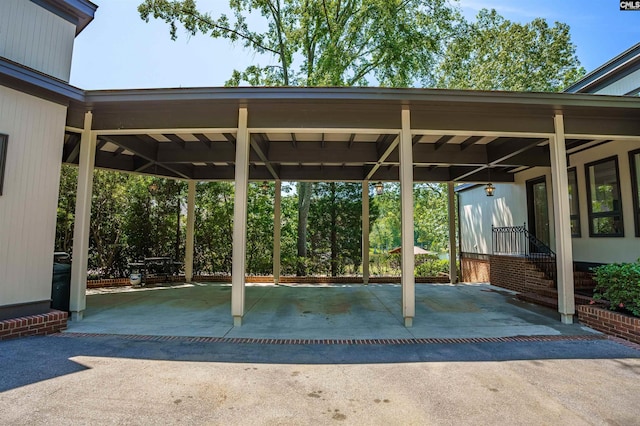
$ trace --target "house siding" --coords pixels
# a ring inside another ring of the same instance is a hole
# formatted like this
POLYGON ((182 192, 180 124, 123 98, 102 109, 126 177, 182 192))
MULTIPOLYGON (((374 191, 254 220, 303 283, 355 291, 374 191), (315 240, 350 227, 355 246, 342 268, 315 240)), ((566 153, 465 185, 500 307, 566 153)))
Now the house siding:
POLYGON ((521 185, 513 184, 501 184, 496 186, 496 194, 492 197, 487 197, 482 186, 466 190, 459 193, 461 251, 466 253, 483 254, 490 254, 492 250, 492 225, 497 227, 522 225, 526 220, 526 192, 521 185))
POLYGON ((66 107, 4 87, 0 86, 0 133, 9 135, 3 193, 0 197, 0 307, 46 300, 51 297, 52 257, 54 249, 57 201, 64 134, 66 107))
POLYGON ((615 95, 626 94, 639 89, 640 87, 640 70, 636 70, 605 87, 596 91, 595 94, 611 95, 615 95))
POLYGON ((47 74, 67 82, 69 82, 73 45, 75 36, 76 26, 64 19, 34 3, 29 0, 1 0, 0 5, 0 56, 47 74))

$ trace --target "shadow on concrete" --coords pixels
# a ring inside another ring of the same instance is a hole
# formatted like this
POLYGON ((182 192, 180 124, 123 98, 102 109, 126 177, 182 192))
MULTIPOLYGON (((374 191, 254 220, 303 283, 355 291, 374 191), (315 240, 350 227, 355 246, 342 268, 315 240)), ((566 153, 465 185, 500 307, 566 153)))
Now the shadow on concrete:
POLYGON ((148 360, 230 363, 269 364, 361 364, 451 362, 497 362, 522 360, 591 359, 611 359, 640 358, 640 350, 606 339, 578 341, 569 340, 490 343, 352 345, 294 345, 195 342, 176 339, 163 341, 141 340, 111 335, 84 337, 62 334, 57 336, 35 337, 0 342, 0 392, 65 375, 82 372, 87 368, 73 361, 75 357, 86 356, 106 358, 122 358, 148 360))

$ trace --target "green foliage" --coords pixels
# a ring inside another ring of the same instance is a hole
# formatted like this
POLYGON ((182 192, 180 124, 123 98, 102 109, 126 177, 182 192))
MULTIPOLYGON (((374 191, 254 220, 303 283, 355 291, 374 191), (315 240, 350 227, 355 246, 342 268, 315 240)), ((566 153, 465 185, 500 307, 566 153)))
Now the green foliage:
POLYGON ((475 22, 461 22, 457 34, 448 45, 439 70, 437 87, 461 89, 494 90, 536 91, 542 92, 560 91, 579 79, 585 73, 575 53, 576 47, 571 41, 568 25, 556 22, 552 28, 544 19, 538 18, 526 24, 515 23, 505 19, 494 10, 483 9, 478 14, 475 22))
POLYGON ((74 221, 75 217, 74 215, 75 209, 77 180, 78 178, 77 168, 63 163, 61 170, 57 215, 57 220, 55 246, 55 250, 70 253, 72 249, 74 221))
POLYGON ((233 217, 233 184, 226 182, 202 182, 197 184, 196 190, 195 223, 195 230, 194 271, 199 274, 231 273, 233 217))
MULTIPOLYGON (((449 238, 448 217, 448 194, 446 184, 426 183, 414 184, 414 244, 430 251, 438 253, 447 251, 449 238)), ((371 246, 375 253, 387 252, 401 245, 400 185, 396 183, 385 183, 383 194, 374 196, 372 200, 372 206, 378 210, 379 218, 372 225, 370 240, 371 246)))
POLYGON ((616 310, 625 309, 634 315, 640 317, 640 259, 634 263, 611 264, 600 266, 594 269, 595 274, 594 278, 597 284, 594 294, 594 299, 603 299, 609 301, 611 310, 616 310))
MULTIPOLYGON (((309 262, 306 266, 311 268, 314 274, 327 274, 333 276, 345 274, 354 274, 359 268, 362 262, 361 247, 362 223, 361 184, 351 183, 315 183, 309 217, 312 226, 308 229, 309 249, 309 262)), ((377 207, 370 208, 370 221, 375 222, 377 215, 377 207)))
POLYGON ((151 18, 162 20, 169 24, 171 38, 176 40, 178 24, 182 25, 189 35, 201 33, 216 38, 225 38, 255 53, 266 55, 274 65, 252 65, 244 70, 236 70, 227 84, 237 86, 244 82, 252 85, 280 86, 366 86, 371 79, 383 86, 405 87, 419 80, 429 80, 435 68, 438 53, 451 31, 459 13, 445 0, 229 0, 232 17, 219 13, 207 13, 199 11, 195 1, 145 0, 138 7, 141 18, 147 21, 151 18), (247 19, 250 15, 254 17, 260 16, 263 20, 251 28, 247 19))
POLYGON ((415 269, 415 275, 418 277, 433 277, 449 273, 449 260, 445 259, 430 258, 423 262, 417 265, 415 269))

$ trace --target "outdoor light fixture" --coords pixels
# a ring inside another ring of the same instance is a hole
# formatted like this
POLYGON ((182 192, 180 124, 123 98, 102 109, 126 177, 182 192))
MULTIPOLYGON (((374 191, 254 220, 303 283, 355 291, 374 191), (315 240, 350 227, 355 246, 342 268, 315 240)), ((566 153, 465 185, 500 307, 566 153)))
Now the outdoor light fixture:
POLYGON ((262 186, 261 184, 261 188, 263 191, 267 191, 269 188, 268 182, 267 181, 263 181, 262 186))
POLYGON ((493 183, 487 183, 487 185, 485 187, 485 192, 488 197, 494 196, 495 187, 491 184, 493 183))
POLYGON ((383 183, 380 181, 375 184, 376 195, 382 195, 384 190, 383 183))
POLYGON ((495 188, 492 184, 491 181, 491 168, 489 167, 487 167, 488 173, 488 178, 489 182, 485 187, 485 192, 488 197, 494 196, 495 188))
POLYGON ((151 194, 155 194, 158 189, 158 185, 154 182, 148 186, 149 191, 151 194))

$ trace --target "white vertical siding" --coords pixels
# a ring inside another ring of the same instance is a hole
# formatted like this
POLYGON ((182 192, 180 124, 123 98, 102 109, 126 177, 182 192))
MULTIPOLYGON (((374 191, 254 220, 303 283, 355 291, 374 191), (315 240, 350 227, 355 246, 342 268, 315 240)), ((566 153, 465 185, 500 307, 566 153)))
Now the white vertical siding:
POLYGON ((490 254, 492 249, 492 225, 497 227, 522 225, 526 220, 526 193, 523 185, 511 184, 497 184, 495 195, 491 197, 487 197, 484 190, 484 185, 468 190, 459 192, 461 248, 462 252, 490 254))
POLYGON ((62 80, 69 81, 72 53, 75 34, 75 25, 28 0, 0 0, 0 56, 6 58, 62 80))
POLYGON ((0 198, 0 306, 43 300, 50 298, 52 271, 52 258, 54 247, 57 203, 66 111, 66 107, 0 86, 0 132, 9 135, 3 194, 0 198))

